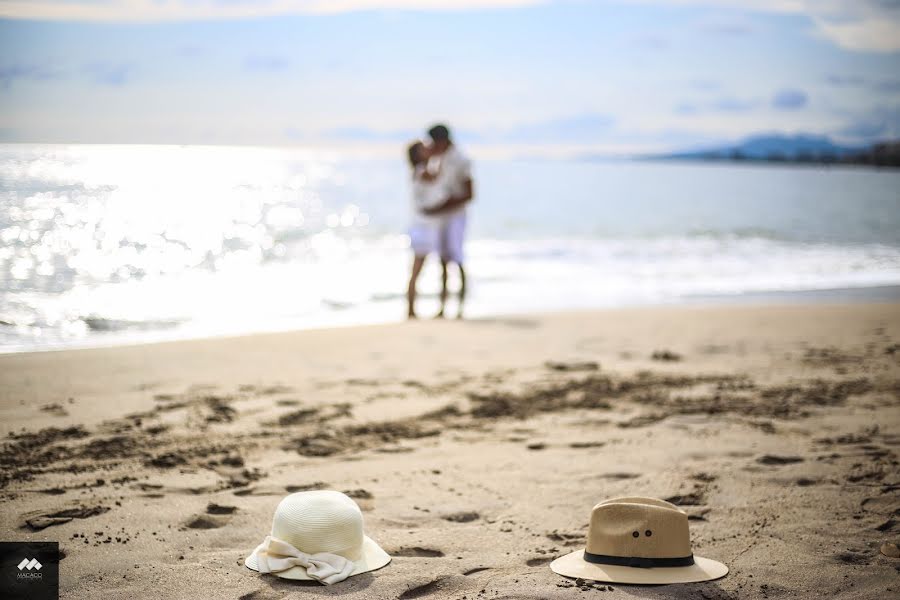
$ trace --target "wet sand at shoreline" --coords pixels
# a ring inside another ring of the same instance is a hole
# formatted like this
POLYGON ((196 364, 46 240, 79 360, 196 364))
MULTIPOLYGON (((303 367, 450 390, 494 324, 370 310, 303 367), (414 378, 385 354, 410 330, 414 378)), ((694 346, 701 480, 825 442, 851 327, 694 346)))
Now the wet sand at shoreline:
POLYGON ((2 540, 58 540, 66 556, 61 563, 62 597, 277 598, 306 594, 355 598, 572 598, 584 593, 613 598, 886 598, 899 589, 900 561, 879 554, 881 543, 900 539, 900 304, 819 305, 644 308, 447 322, 433 321, 100 349, 0 356, 2 540), (671 500, 689 513, 695 553, 727 563, 732 573, 717 582, 659 587, 587 585, 583 589, 548 570, 549 561, 582 545, 591 506, 602 499, 626 495, 651 495, 671 500), (328 588, 278 580, 245 569, 242 559, 267 535, 274 506, 288 492, 323 488, 345 491, 363 507, 368 533, 395 557, 389 566, 328 588))

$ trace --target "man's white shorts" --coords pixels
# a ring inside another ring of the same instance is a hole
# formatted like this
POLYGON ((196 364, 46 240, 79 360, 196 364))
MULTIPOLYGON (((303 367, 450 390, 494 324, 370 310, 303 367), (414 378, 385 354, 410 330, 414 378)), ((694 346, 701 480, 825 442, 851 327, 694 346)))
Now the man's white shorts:
POLYGON ((466 211, 460 211, 444 218, 441 223, 439 239, 439 252, 442 260, 447 261, 454 262, 459 265, 463 265, 464 257, 463 248, 464 244, 466 224, 466 211))

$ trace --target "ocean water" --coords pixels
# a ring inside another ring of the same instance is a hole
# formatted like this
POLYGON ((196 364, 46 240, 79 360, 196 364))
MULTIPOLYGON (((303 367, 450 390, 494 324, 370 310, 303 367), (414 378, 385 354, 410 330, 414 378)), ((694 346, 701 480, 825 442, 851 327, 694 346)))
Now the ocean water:
MULTIPOLYGON (((404 294, 410 259, 406 229, 409 220, 408 173, 400 150, 395 158, 350 156, 333 150, 227 147, 40 145, 0 145, 0 352, 83 346, 400 320, 405 315, 404 294)), ((476 201, 471 205, 467 264, 471 288, 466 314, 474 317, 532 311, 722 300, 753 294, 900 285, 900 172, 847 168, 804 168, 620 161, 482 160, 476 162, 476 201)), ((420 313, 435 312, 439 276, 433 260, 420 279, 420 313)))

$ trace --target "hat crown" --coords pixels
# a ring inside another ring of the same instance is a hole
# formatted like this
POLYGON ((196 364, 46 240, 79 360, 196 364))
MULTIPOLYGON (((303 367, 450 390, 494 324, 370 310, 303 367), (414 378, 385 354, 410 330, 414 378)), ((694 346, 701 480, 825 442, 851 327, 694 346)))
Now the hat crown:
POLYGON ((274 515, 271 535, 292 545, 299 550, 308 554, 314 554, 324 552, 340 555, 355 561, 361 554, 364 537, 362 514, 357 504, 345 494, 335 491, 308 491, 295 493, 286 497, 279 503, 274 515))
POLYGON ((622 557, 663 558, 678 558, 692 555, 687 515, 676 506, 667 502, 650 498, 634 497, 612 499, 596 505, 592 512, 586 547, 586 551, 592 554, 622 557))

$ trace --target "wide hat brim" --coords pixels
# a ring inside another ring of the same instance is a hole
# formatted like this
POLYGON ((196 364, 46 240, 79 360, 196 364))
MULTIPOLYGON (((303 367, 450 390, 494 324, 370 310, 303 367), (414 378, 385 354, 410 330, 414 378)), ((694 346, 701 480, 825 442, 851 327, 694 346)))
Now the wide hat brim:
MULTIPOLYGON (((350 577, 379 569, 385 566, 391 561, 391 557, 373 540, 365 535, 360 558, 354 561, 355 567, 350 577)), ((308 575, 304 567, 296 566, 284 571, 268 573, 281 578, 293 580, 315 580, 308 575)), ((245 566, 255 571, 259 571, 256 550, 245 559, 245 566)))
POLYGON ((723 563, 694 555, 694 564, 689 566, 644 568, 598 564, 584 560, 584 550, 578 550, 553 561, 550 565, 552 571, 562 576, 614 583, 633 584, 646 584, 650 585, 700 582, 714 580, 725 576, 729 570, 723 563))

